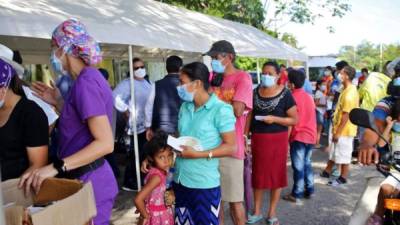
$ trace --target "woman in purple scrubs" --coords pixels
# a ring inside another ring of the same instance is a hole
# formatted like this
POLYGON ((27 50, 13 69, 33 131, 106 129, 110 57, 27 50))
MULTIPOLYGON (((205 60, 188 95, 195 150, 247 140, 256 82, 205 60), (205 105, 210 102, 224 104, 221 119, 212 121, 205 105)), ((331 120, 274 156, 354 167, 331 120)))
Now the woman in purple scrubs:
POLYGON ((101 61, 100 49, 98 43, 88 34, 84 25, 75 19, 69 19, 58 26, 52 34, 52 54, 50 60, 55 72, 70 76, 75 80, 65 102, 56 88, 47 86, 42 83, 34 83, 33 88, 39 97, 56 107, 61 114, 59 122, 60 138, 60 145, 58 151, 58 158, 51 164, 35 171, 32 175, 25 176, 20 186, 31 187, 38 192, 44 179, 58 175, 73 179, 79 179, 84 182, 92 182, 97 208, 97 215, 94 219, 94 225, 105 225, 109 223, 114 202, 118 189, 112 170, 103 156, 113 152, 113 138, 111 126, 113 103, 112 92, 106 81, 98 70, 90 65, 95 65, 101 61))

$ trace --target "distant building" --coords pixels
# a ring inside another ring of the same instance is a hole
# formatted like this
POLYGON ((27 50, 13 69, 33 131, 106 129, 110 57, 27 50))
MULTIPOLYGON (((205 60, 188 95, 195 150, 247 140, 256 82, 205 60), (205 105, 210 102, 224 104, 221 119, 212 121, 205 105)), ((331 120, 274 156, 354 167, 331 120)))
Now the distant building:
POLYGON ((324 68, 327 66, 335 67, 336 62, 340 61, 339 60, 337 55, 328 55, 324 56, 309 56, 309 59, 308 64, 309 68, 310 80, 315 81, 322 77, 324 72, 324 68))

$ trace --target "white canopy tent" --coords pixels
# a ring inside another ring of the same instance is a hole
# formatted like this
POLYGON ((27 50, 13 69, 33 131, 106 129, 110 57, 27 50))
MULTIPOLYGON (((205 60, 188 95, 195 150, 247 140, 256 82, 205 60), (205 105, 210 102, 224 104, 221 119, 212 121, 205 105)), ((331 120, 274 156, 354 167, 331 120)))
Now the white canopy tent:
MULTIPOLYGON (((240 56, 259 57, 308 62, 307 55, 251 26, 213 17, 150 0, 90 0, 86 1, 72 0, 68 1, 50 0, 0 0, 0 43, 4 44, 11 48, 20 50, 26 63, 48 64, 48 60, 50 53, 50 46, 49 39, 54 28, 65 19, 73 17, 79 19, 88 27, 89 33, 95 37, 101 44, 105 57, 116 58, 129 58, 129 64, 134 54, 145 59, 164 58, 172 54, 180 55, 184 58, 201 59, 201 54, 207 51, 213 42, 224 39, 231 42, 240 56)), ((139 168, 137 145, 137 138, 135 134, 135 150, 137 171, 139 168)), ((131 91, 133 94, 133 77, 131 77, 131 91)), ((133 120, 133 127, 136 128, 136 122, 133 120)), ((132 93, 132 101, 136 100, 132 93)), ((131 74, 133 68, 130 64, 131 74)))
MULTIPOLYGON (((0 0, 0 35, 14 37, 6 42, 13 42, 16 47, 26 41, 15 37, 38 38, 34 44, 30 42, 25 50, 31 54, 39 53, 48 56, 49 46, 48 42, 39 39, 48 40, 54 28, 62 21, 68 18, 73 17, 80 19, 88 28, 90 33, 105 46, 112 50, 115 45, 129 45, 146 47, 158 54, 157 49, 190 53, 202 53, 208 50, 214 41, 224 39, 233 43, 238 54, 243 56, 258 57, 303 61, 307 62, 307 56, 296 49, 278 40, 251 26, 217 18, 150 0, 97 0, 83 1, 73 0, 69 1, 49 0, 24 0, 0 0)), ((120 51, 116 50, 109 56, 127 56, 127 47, 120 51)), ((0 41, 4 41, 5 37, 1 37, 0 41)))

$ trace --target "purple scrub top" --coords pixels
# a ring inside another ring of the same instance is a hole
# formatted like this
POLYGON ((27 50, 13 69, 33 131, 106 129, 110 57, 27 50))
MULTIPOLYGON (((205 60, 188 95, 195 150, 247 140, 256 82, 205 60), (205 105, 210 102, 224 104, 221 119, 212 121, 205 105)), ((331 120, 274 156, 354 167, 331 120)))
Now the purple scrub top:
MULTIPOLYGON (((89 129, 87 121, 91 117, 107 115, 111 125, 112 118, 113 104, 112 92, 110 87, 99 71, 93 67, 85 67, 75 81, 64 103, 64 106, 61 114, 59 123, 60 135, 60 146, 58 154, 59 158, 65 158, 79 151, 91 143, 94 139, 89 129)), ((105 161, 104 165, 94 171, 89 172, 79 178, 84 182, 92 182, 93 187, 96 200, 97 211, 97 215, 93 222, 96 224, 107 224, 110 217, 113 203, 118 191, 117 183, 109 164, 105 161)))

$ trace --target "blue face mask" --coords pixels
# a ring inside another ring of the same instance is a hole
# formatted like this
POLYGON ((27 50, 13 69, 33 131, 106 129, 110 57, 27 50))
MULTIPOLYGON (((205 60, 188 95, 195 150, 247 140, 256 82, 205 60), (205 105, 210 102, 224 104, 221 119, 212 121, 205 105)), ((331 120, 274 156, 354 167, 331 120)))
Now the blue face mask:
POLYGON ((60 59, 56 56, 55 51, 53 51, 51 55, 50 60, 52 67, 55 73, 63 75, 68 75, 67 71, 63 69, 62 63, 60 59))
POLYGON ((275 85, 276 81, 275 77, 267 74, 263 74, 261 77, 261 85, 264 87, 271 87, 275 85))
POLYGON ((393 125, 392 130, 397 133, 400 133, 400 123, 399 122, 395 122, 393 125))
POLYGON ((187 86, 185 85, 179 85, 181 86, 177 86, 178 95, 181 99, 182 100, 186 102, 193 102, 194 98, 194 93, 192 93, 187 91, 187 86))
POLYGON ((221 62, 220 60, 213 59, 211 63, 212 69, 214 72, 219 73, 224 73, 225 69, 225 67, 221 62))

